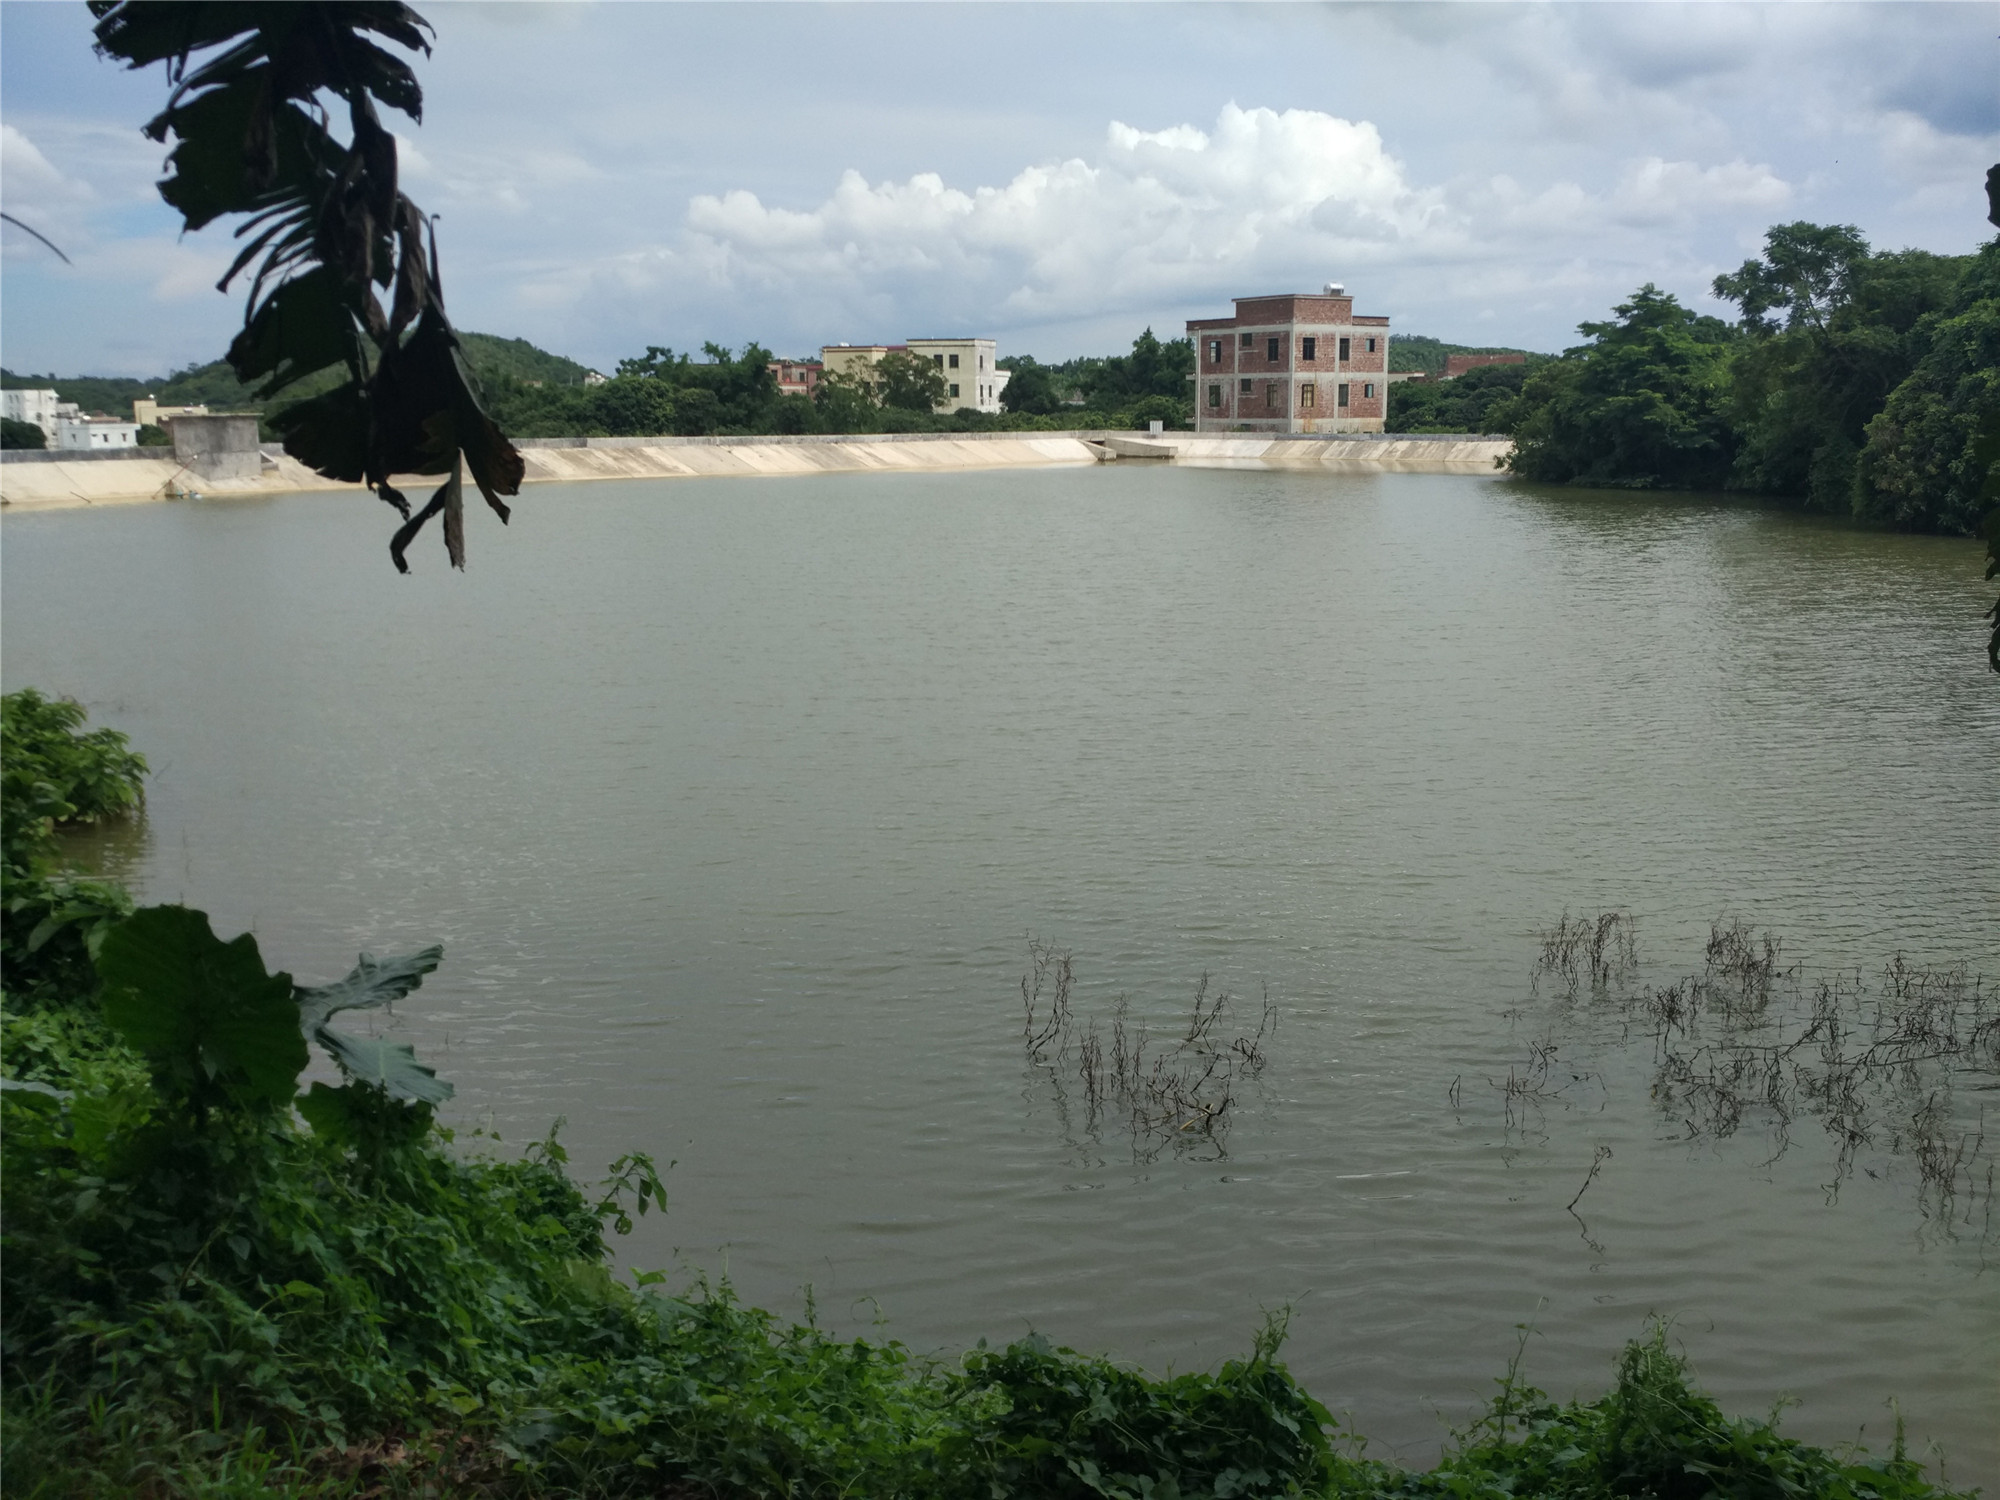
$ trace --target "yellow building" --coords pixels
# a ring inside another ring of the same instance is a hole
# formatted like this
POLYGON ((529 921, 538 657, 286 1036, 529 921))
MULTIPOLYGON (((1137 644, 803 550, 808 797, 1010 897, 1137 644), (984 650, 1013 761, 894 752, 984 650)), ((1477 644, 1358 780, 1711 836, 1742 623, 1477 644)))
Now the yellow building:
POLYGON ((835 376, 874 384, 873 368, 890 353, 901 351, 905 346, 863 345, 837 344, 821 348, 822 378, 835 376))
POLYGON ((179 416, 199 416, 209 414, 209 409, 205 405, 160 405, 149 396, 134 400, 134 422, 141 426, 160 426, 166 421, 179 416))
POLYGON ((824 374, 875 384, 874 367, 893 352, 929 359, 945 378, 945 395, 933 409, 943 415, 965 408, 996 413, 1002 409, 999 397, 1010 375, 996 366, 996 345, 993 339, 965 337, 957 338, 914 338, 900 345, 831 345, 821 347, 824 374))

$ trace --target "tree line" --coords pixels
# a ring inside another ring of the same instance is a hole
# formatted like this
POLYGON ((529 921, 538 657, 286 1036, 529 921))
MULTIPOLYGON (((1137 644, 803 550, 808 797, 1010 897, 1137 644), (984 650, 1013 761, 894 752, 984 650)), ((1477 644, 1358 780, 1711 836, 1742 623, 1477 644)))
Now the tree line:
POLYGON ((1391 387, 1390 426, 1397 431, 1483 431, 1514 436, 1513 472, 1543 482, 1618 488, 1736 491, 1795 500, 1803 509, 1911 530, 1971 536, 1992 502, 1981 497, 1994 461, 1979 435, 2000 416, 2000 239, 1964 256, 1873 249, 1856 228, 1796 222, 1769 229, 1761 255, 1713 281, 1712 292, 1738 310, 1734 320, 1698 313, 1650 282, 1615 307, 1611 318, 1579 325, 1586 341, 1556 358, 1475 371, 1443 385, 1391 387))
POLYGON ((1134 342, 1129 354, 1044 364, 1029 356, 1010 356, 997 363, 1010 373, 998 413, 936 410, 947 399, 944 375, 924 357, 894 351, 863 373, 823 373, 810 397, 782 392, 770 367, 775 356, 755 341, 739 349, 704 343, 702 359, 658 345, 619 363, 615 376, 593 385, 534 384, 503 374, 485 380, 489 405, 503 428, 520 437, 686 435, 752 436, 945 431, 1045 430, 1139 427, 1154 419, 1182 429, 1191 424, 1192 341, 1161 341, 1148 327, 1134 342))

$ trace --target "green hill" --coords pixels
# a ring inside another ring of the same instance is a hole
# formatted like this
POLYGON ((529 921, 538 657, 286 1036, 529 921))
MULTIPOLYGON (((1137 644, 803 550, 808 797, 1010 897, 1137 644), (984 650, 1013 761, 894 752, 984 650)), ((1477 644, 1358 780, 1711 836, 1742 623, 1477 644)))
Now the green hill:
MULTIPOLYGON (((134 399, 149 396, 169 405, 206 405, 215 410, 264 412, 333 386, 342 377, 337 369, 323 371, 263 402, 254 398, 253 389, 240 383, 225 362, 216 360, 150 379, 110 376, 68 376, 20 374, 0 368, 0 388, 55 388, 60 400, 76 402, 83 410, 130 418, 134 399)), ((459 335, 468 359, 480 381, 490 386, 507 381, 548 386, 581 386, 587 367, 565 357, 542 350, 528 341, 470 332, 459 335)))
POLYGON ((1528 355, 1530 363, 1548 356, 1510 346, 1471 346, 1445 342, 1427 336, 1398 333, 1392 330, 1389 345, 1389 367, 1391 371, 1424 371, 1433 379, 1442 378, 1447 356, 1453 354, 1504 354, 1519 353, 1528 355))

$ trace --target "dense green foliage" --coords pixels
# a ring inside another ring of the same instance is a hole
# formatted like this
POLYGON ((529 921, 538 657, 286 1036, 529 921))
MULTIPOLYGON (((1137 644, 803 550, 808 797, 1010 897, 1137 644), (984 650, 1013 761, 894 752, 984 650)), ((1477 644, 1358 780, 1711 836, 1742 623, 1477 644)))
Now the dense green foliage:
POLYGON ((1614 1388, 1598 1401, 1557 1404, 1510 1372, 1490 1409, 1430 1473, 1414 1474, 1360 1461, 1337 1460, 1334 1495, 1482 1500, 1534 1497, 1540 1500, 1775 1500, 1778 1496, 1817 1500, 1878 1500, 1937 1495, 1919 1463, 1908 1458, 1899 1432, 1892 1456, 1880 1461, 1859 1453, 1839 1455, 1782 1437, 1773 1421, 1729 1417, 1690 1384, 1686 1364, 1668 1349, 1664 1329, 1656 1328, 1651 1339, 1628 1345, 1620 1359, 1614 1388))
POLYGON ((1505 433, 1511 430, 1516 398, 1523 388, 1532 365, 1511 364, 1478 367, 1450 380, 1399 381, 1388 384, 1386 430, 1398 433, 1505 433))
POLYGON ((9 1011, 68 1010, 89 1005, 95 984, 89 956, 112 925, 131 910, 130 900, 117 885, 60 871, 53 858, 56 825, 96 822, 128 813, 142 804, 145 759, 130 750, 124 735, 107 728, 78 732, 86 714, 79 705, 24 689, 0 699, 0 897, 0 977, 9 1011))
POLYGON ((1867 508, 1856 492, 1856 460, 1869 423, 1912 371, 1921 353, 1927 320, 1950 302, 1963 262, 1922 252, 1873 253, 1854 229, 1795 223, 1769 230, 1764 256, 1715 281, 1715 292, 1740 306, 1744 336, 1731 370, 1731 419, 1741 441, 1729 480, 1731 488, 1803 498, 1809 508, 1837 515, 1867 508))
POLYGON ((1960 277, 1947 302, 1916 320, 1907 342, 1915 357, 1912 370, 1867 424, 1854 484, 1854 505, 1860 515, 1904 528, 1972 534, 1983 516, 2000 502, 1992 491, 2000 469, 1989 435, 2000 422, 2000 240, 1986 245, 1960 277))
MULTIPOLYGON (((1770 229, 1762 256, 1715 280, 1713 290, 1741 312, 1735 325, 1698 315, 1650 285, 1618 308, 1616 321, 1581 325, 1590 341, 1530 373, 1513 404, 1496 406, 1488 421, 1517 437, 1514 472, 1548 482, 1639 488, 1729 489, 1792 499, 1807 509, 1909 529, 1963 535, 1977 534, 1997 498, 1988 493, 1997 457, 1982 437, 2000 417, 2000 240, 1967 257, 1873 250, 1853 227, 1792 223, 1770 229)), ((1396 390, 1391 403, 1424 400, 1396 390)))
POLYGON ((1718 319, 1694 313, 1649 283, 1616 309, 1617 320, 1581 325, 1593 342, 1539 368, 1525 382, 1515 406, 1513 470, 1526 477, 1549 482, 1640 488, 1720 488, 1728 477, 1736 443, 1726 418, 1730 350, 1736 334, 1718 319))
POLYGON ((1003 357, 998 365, 1012 374, 1000 400, 1009 414, 1047 417, 1065 412, 1139 414, 1135 420, 1100 422, 1073 417, 1066 425, 1075 428, 1142 426, 1149 420, 1161 420, 1174 429, 1192 425, 1192 378, 1195 368, 1194 342, 1188 337, 1161 341, 1148 326, 1135 340, 1129 354, 1104 357, 1087 356, 1045 365, 1026 355, 1003 357))
POLYGON ((1157 1379, 1032 1338, 940 1365, 890 1342, 836 1338, 807 1321, 789 1327, 699 1280, 675 1295, 654 1272, 614 1277, 604 1236, 666 1200, 650 1161, 628 1155, 589 1193, 574 1183, 555 1133, 514 1161, 466 1153, 430 1117, 447 1088, 401 1044, 336 1031, 335 1017, 409 995, 441 952, 362 962, 338 984, 309 988, 267 968, 253 938, 218 939, 201 913, 174 906, 100 912, 66 969, 38 967, 22 927, 54 902, 57 825, 137 809, 144 764, 113 731, 81 732, 81 709, 28 691, 5 699, 7 885, 0 1095, 0 1373, 9 1494, 22 1495, 902 1496, 932 1500, 1063 1497, 1655 1497, 1659 1500, 1939 1500, 1914 1461, 1835 1455, 1782 1438, 1770 1423, 1728 1419, 1694 1389, 1661 1334, 1627 1349, 1609 1395, 1560 1407, 1509 1374, 1489 1413, 1424 1473, 1370 1461, 1278 1362, 1282 1322, 1217 1371, 1157 1379), (297 1093, 309 1043, 323 1049, 343 1081, 297 1093))
POLYGON ((0 417, 0 448, 13 449, 44 449, 47 445, 47 435, 38 424, 0 417))

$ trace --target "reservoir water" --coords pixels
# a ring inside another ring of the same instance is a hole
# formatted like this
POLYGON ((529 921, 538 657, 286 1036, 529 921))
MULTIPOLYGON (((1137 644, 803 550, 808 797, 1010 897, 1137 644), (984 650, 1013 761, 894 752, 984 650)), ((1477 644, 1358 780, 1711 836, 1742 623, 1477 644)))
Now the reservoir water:
MULTIPOLYGON (((1551 492, 1480 478, 1132 467, 1010 473, 540 486, 507 528, 470 516, 471 571, 455 576, 427 534, 408 579, 388 567, 386 507, 337 494, 7 516, 4 527, 4 681, 76 696, 152 760, 146 821, 87 847, 150 901, 186 901, 305 981, 338 977, 356 955, 444 942, 446 963, 389 1023, 458 1087, 448 1118, 518 1148, 558 1118, 582 1168, 636 1147, 670 1162, 671 1206, 621 1245, 626 1262, 728 1275, 747 1298, 794 1315, 809 1284, 822 1321, 944 1353, 1029 1330, 1159 1369, 1207 1366, 1244 1349, 1264 1312, 1289 1306, 1292 1368, 1382 1452, 1420 1463, 1493 1387, 1527 1324, 1526 1377, 1560 1397, 1602 1389, 1618 1347, 1658 1314, 1727 1408, 1760 1411, 1787 1397, 1797 1434, 1887 1444, 1891 1397, 1960 1483, 2000 1481, 2000 1228, 1971 1186, 1941 1213, 1906 1155, 1876 1143, 1844 1174, 1817 1126, 1695 1136, 1655 1101, 1652 1041, 1530 981, 1542 933, 1567 913, 1631 912, 1646 984, 1699 968, 1712 922, 1769 929, 1805 975, 1872 977, 1894 958, 2000 976, 2000 691, 1983 666, 1981 556, 1969 542, 1872 534, 1720 502, 1551 492), (1070 1077, 1025 1057, 1020 987, 1033 939, 1073 954, 1079 1025, 1114 1006, 1168 1029, 1205 973, 1253 1025, 1266 992, 1280 1016, 1218 1139, 1142 1150, 1112 1122, 1090 1131, 1070 1077), (1541 1045, 1557 1049, 1532 1098, 1506 1093, 1541 1045)), ((1990 1080, 1954 1101, 1961 1132, 2000 1133, 1990 1080)))

